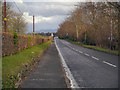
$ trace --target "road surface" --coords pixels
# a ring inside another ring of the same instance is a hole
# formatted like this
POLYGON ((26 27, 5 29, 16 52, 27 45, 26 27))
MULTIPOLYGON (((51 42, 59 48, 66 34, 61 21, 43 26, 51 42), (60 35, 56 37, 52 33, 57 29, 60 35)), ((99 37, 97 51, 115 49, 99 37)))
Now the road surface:
POLYGON ((67 66, 67 67, 72 75, 72 78, 76 81, 74 81, 79 87, 86 88, 118 88, 118 56, 94 50, 86 48, 76 45, 70 43, 64 40, 56 39, 55 38, 55 42, 59 52, 60 53, 62 58, 65 62, 67 66))
POLYGON ((49 48, 43 56, 43 58, 41 58, 41 60, 36 67, 34 72, 30 74, 26 80, 24 80, 21 86, 21 88, 67 88, 67 84, 66 83, 64 75, 65 77, 65 75, 62 68, 60 59, 56 48, 54 44, 55 43, 52 43, 49 48))

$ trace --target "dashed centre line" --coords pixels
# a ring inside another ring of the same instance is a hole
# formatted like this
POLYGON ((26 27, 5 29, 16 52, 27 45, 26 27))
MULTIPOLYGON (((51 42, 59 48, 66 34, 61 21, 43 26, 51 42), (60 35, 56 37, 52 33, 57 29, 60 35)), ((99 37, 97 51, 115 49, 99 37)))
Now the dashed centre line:
MULTIPOLYGON (((84 52, 77 50, 74 48, 72 46, 68 45, 65 44, 66 46, 70 47, 72 49, 75 51, 79 52, 80 53, 82 54, 84 52)), ((117 67, 116 65, 110 63, 105 61, 101 61, 106 64, 112 66, 112 67, 117 67)), ((95 59, 95 60, 100 60, 97 57, 91 56, 91 58, 95 59)), ((86 56, 90 56, 89 54, 86 53, 84 53, 86 56)), ((63 43, 64 44, 64 43, 63 43)))
POLYGON ((99 59, 93 56, 91 56, 93 59, 98 60, 99 60, 99 59))
POLYGON ((90 56, 90 55, 85 53, 86 56, 90 56))
POLYGON ((74 50, 77 51, 78 53, 78 50, 74 50))
POLYGON ((114 65, 105 61, 102 62, 105 63, 111 66, 116 67, 116 65, 114 65))
POLYGON ((79 53, 84 53, 80 51, 79 51, 79 53))
POLYGON ((76 51, 73 47, 72 49, 76 51))

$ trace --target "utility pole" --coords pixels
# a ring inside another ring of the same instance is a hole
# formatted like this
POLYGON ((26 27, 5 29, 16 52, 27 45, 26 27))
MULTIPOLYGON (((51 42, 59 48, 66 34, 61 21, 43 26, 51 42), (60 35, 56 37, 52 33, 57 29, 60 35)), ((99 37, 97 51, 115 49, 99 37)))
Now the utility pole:
POLYGON ((7 21, 6 14, 7 16, 6 11, 6 0, 4 0, 4 28, 6 33, 7 31, 7 21))
POLYGON ((87 37, 86 33, 87 35, 86 31, 86 27, 85 30, 85 45, 86 43, 86 38, 87 40, 86 35, 87 37))
POLYGON ((111 25, 110 38, 110 50, 112 50, 112 39, 113 41, 112 35, 113 37, 112 32, 112 26, 113 28, 112 23, 113 25, 112 20, 112 8, 111 10, 111 25))
POLYGON ((76 30, 77 42, 78 40, 78 28, 76 23, 76 30))
POLYGON ((76 29, 76 36, 78 42, 78 28, 75 17, 74 20, 74 21, 76 29))
POLYGON ((35 34, 34 28, 35 30, 34 23, 34 14, 33 16, 33 37, 35 34))
POLYGON ((112 18, 111 21, 111 27, 110 38, 110 48, 112 51, 112 39, 113 41, 112 34, 112 18))

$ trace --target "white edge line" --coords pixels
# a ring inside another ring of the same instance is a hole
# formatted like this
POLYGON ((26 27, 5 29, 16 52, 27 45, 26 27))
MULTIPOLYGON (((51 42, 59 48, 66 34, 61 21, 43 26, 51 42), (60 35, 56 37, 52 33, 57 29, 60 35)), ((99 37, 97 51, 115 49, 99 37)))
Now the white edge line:
POLYGON ((116 65, 114 65, 105 61, 102 62, 105 63, 111 66, 116 67, 116 65))
POLYGON ((67 78, 70 80, 71 88, 79 88, 79 87, 73 76, 70 71, 61 53, 56 43, 56 39, 55 41, 55 45, 58 51, 60 57, 62 61, 62 64, 66 74, 67 78))

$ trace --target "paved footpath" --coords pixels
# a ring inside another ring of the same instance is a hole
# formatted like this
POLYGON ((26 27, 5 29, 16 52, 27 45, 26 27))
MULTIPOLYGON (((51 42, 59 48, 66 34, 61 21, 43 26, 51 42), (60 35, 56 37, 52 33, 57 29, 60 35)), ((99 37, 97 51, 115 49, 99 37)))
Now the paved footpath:
POLYGON ((62 69, 60 59, 56 48, 54 43, 52 41, 52 43, 44 55, 42 59, 38 64, 35 71, 34 72, 30 74, 29 78, 24 81, 22 87, 23 88, 67 88, 66 81, 65 83, 64 73, 62 69))

